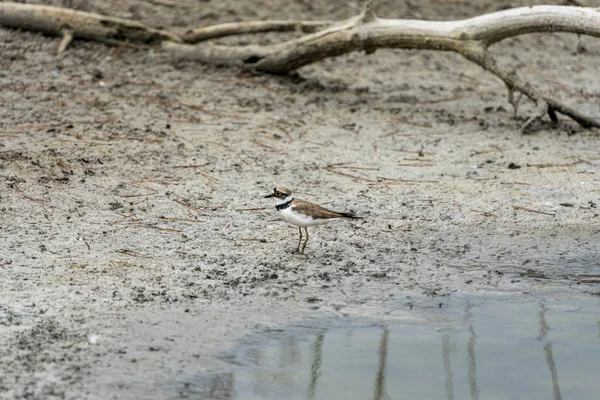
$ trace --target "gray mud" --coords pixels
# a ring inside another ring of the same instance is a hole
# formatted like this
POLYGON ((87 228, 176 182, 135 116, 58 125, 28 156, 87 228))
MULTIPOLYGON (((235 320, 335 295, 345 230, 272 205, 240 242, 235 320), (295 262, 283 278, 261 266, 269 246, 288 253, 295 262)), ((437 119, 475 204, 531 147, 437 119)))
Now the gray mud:
MULTIPOLYGON (((158 51, 75 41, 61 57, 54 54, 61 39, 0 28, 0 344, 0 396, 8 398, 140 398, 157 382, 173 379, 185 370, 210 370, 221 365, 213 356, 246 334, 342 309, 349 315, 381 316, 390 296, 448 296, 454 293, 599 293, 599 130, 585 130, 567 119, 536 124, 532 133, 523 136, 518 130, 535 107, 525 99, 515 120, 502 82, 454 54, 393 50, 347 55, 308 66, 290 76, 267 76, 187 62, 174 62, 158 51), (305 255, 295 254, 297 230, 276 220, 273 203, 262 198, 277 184, 298 190, 299 197, 367 217, 314 228, 305 255)), ((547 33, 508 40, 492 49, 505 62, 518 67, 533 81, 590 114, 600 115, 600 43, 590 38, 547 33)), ((258 1, 184 2, 172 8, 145 1, 78 1, 83 9, 129 18, 172 29, 229 21, 273 18, 340 19, 357 13, 348 2, 258 1)), ((380 2, 379 16, 436 19, 463 18, 526 2, 482 1, 470 6, 455 2, 380 2)), ((262 36, 262 43, 275 42, 276 36, 262 36)), ((227 41, 247 43, 250 37, 227 41)))

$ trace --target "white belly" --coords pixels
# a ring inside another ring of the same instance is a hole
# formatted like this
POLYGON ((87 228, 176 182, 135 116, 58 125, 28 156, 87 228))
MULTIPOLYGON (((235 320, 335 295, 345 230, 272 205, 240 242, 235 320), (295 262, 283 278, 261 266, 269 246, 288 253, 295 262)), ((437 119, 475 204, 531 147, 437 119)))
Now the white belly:
POLYGON ((279 211, 279 212, 283 220, 290 224, 301 227, 306 227, 328 223, 332 221, 332 219, 313 219, 312 217, 303 215, 298 213, 294 211, 293 207, 288 207, 279 211))

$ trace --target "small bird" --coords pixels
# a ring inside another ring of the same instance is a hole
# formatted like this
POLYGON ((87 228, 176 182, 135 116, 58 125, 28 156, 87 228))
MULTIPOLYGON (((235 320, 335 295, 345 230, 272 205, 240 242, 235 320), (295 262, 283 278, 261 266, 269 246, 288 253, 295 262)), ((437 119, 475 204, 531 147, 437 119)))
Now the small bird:
POLYGON ((276 207, 283 220, 292 225, 298 226, 299 230, 299 238, 297 252, 304 253, 309 237, 307 227, 317 225, 325 224, 337 219, 344 218, 358 219, 363 217, 357 217, 352 213, 331 211, 319 205, 310 202, 295 198, 291 190, 283 187, 275 187, 273 193, 264 197, 269 198, 274 197, 278 199, 276 207), (301 251, 300 246, 302 242, 302 227, 305 230, 306 237, 301 251))

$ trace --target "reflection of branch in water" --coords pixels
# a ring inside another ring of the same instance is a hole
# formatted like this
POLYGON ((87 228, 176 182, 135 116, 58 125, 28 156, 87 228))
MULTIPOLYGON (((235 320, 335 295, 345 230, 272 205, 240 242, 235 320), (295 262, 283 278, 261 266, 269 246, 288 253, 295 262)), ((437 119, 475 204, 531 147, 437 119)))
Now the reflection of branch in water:
POLYGON ((547 326, 546 316, 546 312, 549 310, 545 307, 544 303, 540 302, 539 305, 540 305, 539 318, 540 327, 539 334, 537 338, 538 342, 546 338, 547 334, 550 329, 548 325, 547 326))
POLYGON ((447 400, 454 400, 454 396, 453 375, 451 367, 450 352, 450 337, 448 334, 444 334, 442 338, 442 351, 444 368, 446 379, 445 385, 447 400))
POLYGON ((558 376, 556 366, 554 361, 553 356, 552 344, 548 343, 543 346, 546 357, 546 361, 548 366, 550 370, 553 388, 553 392, 554 400, 561 400, 562 398, 560 390, 558 376))
MULTIPOLYGON (((562 398, 560 390, 558 376, 555 361, 554 363, 552 345, 551 343, 546 343, 543 347, 545 354, 546 358, 546 362, 550 371, 551 375, 552 382, 553 388, 553 395, 555 400, 561 400, 562 398)), ((547 334, 550 329, 546 319, 546 312, 549 310, 545 307, 544 303, 540 302, 539 320, 540 328, 539 334, 537 338, 540 341, 547 338, 547 334)))
POLYGON ((321 332, 316 337, 316 339, 313 345, 313 362, 311 368, 311 377, 307 391, 307 395, 309 399, 314 399, 316 394, 316 388, 318 380, 321 374, 320 370, 322 362, 322 351, 325 333, 321 332))
POLYGON ((473 316, 471 312, 470 313, 472 306, 468 303, 465 309, 466 314, 465 318, 468 322, 468 329, 470 333, 467 348, 468 376, 471 395, 472 400, 479 400, 479 392, 477 384, 476 357, 475 356, 475 347, 477 336, 475 333, 473 324, 472 324, 471 320, 473 316))
POLYGON ((386 392, 385 383, 386 366, 387 362, 387 357, 389 334, 389 330, 387 326, 383 326, 378 351, 379 355, 378 366, 378 370, 376 376, 373 399, 378 400, 388 399, 389 397, 386 392))

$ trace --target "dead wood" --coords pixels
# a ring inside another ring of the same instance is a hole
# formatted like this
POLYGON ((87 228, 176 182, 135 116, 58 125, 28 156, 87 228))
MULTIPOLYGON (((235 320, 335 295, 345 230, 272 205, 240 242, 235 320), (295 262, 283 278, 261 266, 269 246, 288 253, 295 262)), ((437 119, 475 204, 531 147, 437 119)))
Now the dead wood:
POLYGON ((226 23, 197 28, 191 29, 186 32, 183 37, 186 43, 197 43, 202 41, 234 35, 259 33, 276 31, 281 32, 296 31, 305 33, 309 33, 317 31, 333 23, 333 21, 292 21, 270 20, 264 21, 255 21, 226 23))
POLYGON ((600 120, 586 115, 537 88, 520 75, 519 71, 499 63, 488 50, 489 46, 507 38, 535 32, 565 32, 600 37, 600 9, 569 6, 535 6, 510 9, 456 21, 430 21, 377 18, 372 10, 373 0, 367 0, 362 14, 336 23, 325 21, 255 21, 223 24, 189 30, 183 37, 171 32, 150 28, 138 22, 62 8, 5 2, 0 3, 0 25, 43 32, 63 37, 58 51, 63 51, 74 37, 108 42, 127 41, 146 44, 161 43, 163 49, 178 58, 225 65, 271 73, 285 73, 320 60, 356 51, 364 51, 368 54, 383 48, 420 49, 456 52, 500 78, 509 89, 508 99, 516 115, 522 94, 537 104, 536 111, 523 126, 523 131, 547 113, 553 122, 557 121, 557 112, 568 116, 585 127, 600 127, 600 120), (312 32, 294 39, 273 45, 224 46, 210 43, 184 44, 185 41, 193 43, 223 36, 270 31, 290 31, 312 32))
POLYGON ((536 103, 536 113, 521 126, 523 131, 535 121, 547 113, 553 121, 557 120, 556 112, 567 115, 585 127, 600 127, 600 120, 586 115, 545 93, 522 77, 517 70, 500 64, 488 51, 488 47, 506 38, 534 32, 565 32, 600 37, 600 9, 568 6, 539 6, 514 8, 459 21, 426 21, 377 18, 371 11, 372 2, 368 2, 362 14, 334 24, 314 33, 281 43, 267 46, 225 46, 206 43, 194 45, 164 42, 162 47, 176 57, 239 67, 273 73, 284 73, 322 59, 356 51, 371 53, 381 48, 423 49, 456 52, 500 78, 509 89, 509 101, 517 114, 520 96, 524 95, 536 103))
POLYGON ((64 8, 48 6, 7 2, 0 2, 0 26, 19 29, 24 29, 64 37, 59 47, 59 51, 65 49, 73 37, 111 43, 125 41, 146 44, 160 43, 164 41, 181 42, 181 38, 177 35, 167 31, 151 28, 137 22, 121 18, 107 16, 64 8))

